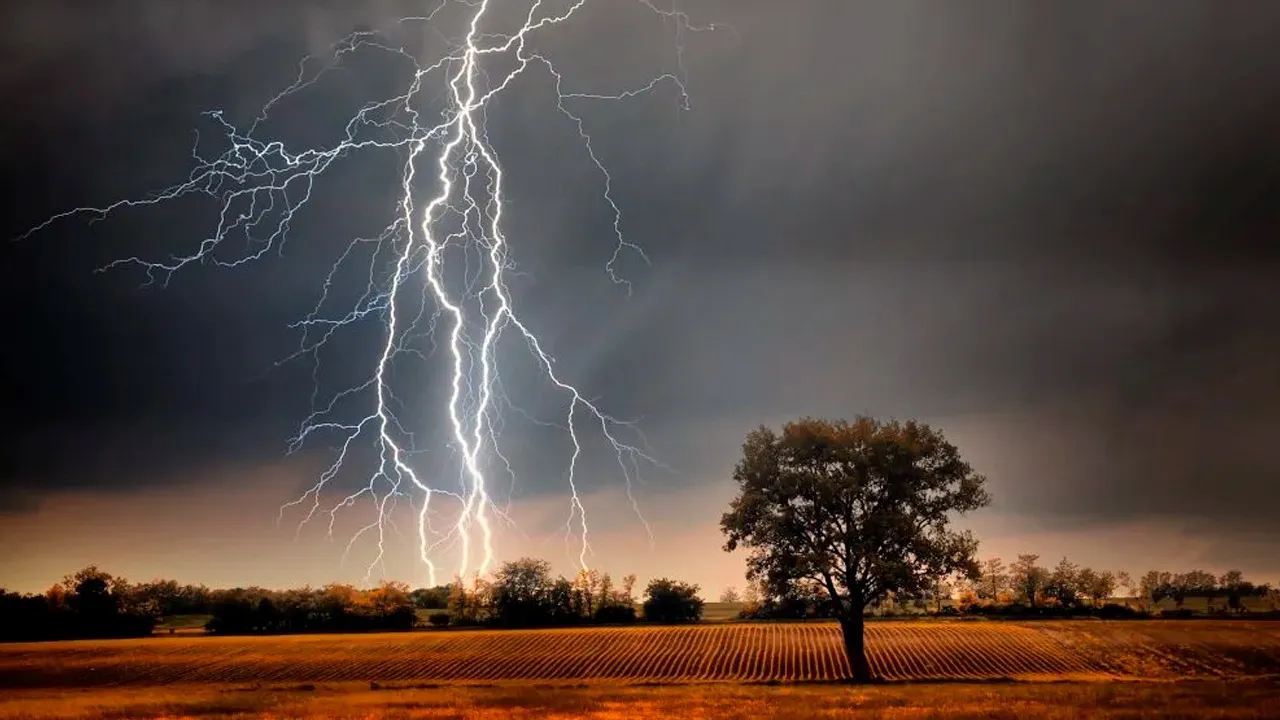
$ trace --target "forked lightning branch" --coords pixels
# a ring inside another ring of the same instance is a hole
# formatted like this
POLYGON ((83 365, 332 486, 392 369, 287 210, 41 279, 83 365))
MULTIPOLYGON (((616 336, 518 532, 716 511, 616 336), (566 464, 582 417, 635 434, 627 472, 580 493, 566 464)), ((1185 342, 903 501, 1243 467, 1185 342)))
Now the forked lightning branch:
POLYGON ((659 7, 650 0, 579 0, 573 4, 532 1, 517 28, 503 30, 495 15, 512 10, 512 0, 443 0, 420 16, 400 19, 399 28, 418 28, 448 39, 445 18, 458 14, 465 19, 444 52, 426 60, 377 32, 356 32, 333 46, 331 53, 303 60, 296 80, 276 96, 247 124, 233 122, 220 110, 207 114, 225 136, 222 153, 205 158, 198 142, 193 154, 197 163, 185 180, 149 197, 74 209, 50 218, 27 236, 63 219, 84 216, 96 219, 193 195, 207 195, 221 207, 215 227, 183 252, 163 260, 128 256, 106 267, 136 266, 146 271, 147 284, 165 285, 191 265, 235 267, 307 242, 307 237, 291 238, 291 226, 308 207, 317 183, 355 153, 395 148, 402 160, 393 167, 401 192, 395 214, 376 238, 353 238, 326 276, 316 278, 321 295, 314 311, 295 324, 303 339, 294 358, 319 358, 322 347, 345 340, 344 330, 372 318, 381 323, 381 339, 365 380, 338 392, 319 393, 290 446, 291 453, 319 439, 334 450, 333 459, 304 494, 280 507, 281 518, 300 513, 299 527, 320 520, 333 535, 338 514, 368 508, 370 520, 346 539, 344 558, 362 538, 377 540, 365 580, 385 561, 397 503, 411 506, 416 522, 416 550, 433 586, 446 576, 483 576, 495 561, 494 523, 509 521, 500 502, 496 468, 516 480, 497 438, 511 404, 504 400, 497 342, 512 333, 527 347, 526 357, 564 399, 562 428, 570 443, 564 462, 569 506, 565 530, 577 545, 577 561, 585 568, 591 551, 588 514, 579 491, 578 473, 587 429, 604 439, 636 514, 644 521, 631 489, 643 465, 655 462, 631 424, 614 418, 561 374, 536 328, 522 318, 508 283, 512 267, 511 249, 521 238, 508 236, 504 168, 485 127, 495 99, 537 72, 555 88, 559 118, 576 131, 599 179, 600 192, 613 213, 610 256, 602 270, 624 291, 631 289, 617 268, 624 253, 645 254, 624 235, 624 219, 607 168, 597 153, 583 111, 593 103, 630 100, 668 84, 688 106, 682 67, 626 89, 568 88, 554 62, 535 48, 544 33, 584 31, 583 15, 634 2, 654 16, 656 32, 673 27, 677 62, 684 32, 714 29, 692 24, 684 12, 659 7), (259 128, 278 106, 318 84, 358 53, 386 53, 413 68, 401 93, 362 105, 346 123, 344 133, 328 146, 295 148, 283 140, 259 137, 259 128), (394 364, 423 357, 422 338, 429 335, 429 350, 447 355, 446 447, 420 448, 398 413, 419 390, 396 386, 394 364), (334 313, 329 296, 334 279, 371 244, 367 287, 355 302, 334 313), (454 458, 454 472, 420 470, 416 458, 431 451, 454 458), (237 253, 232 239, 253 241, 237 253))

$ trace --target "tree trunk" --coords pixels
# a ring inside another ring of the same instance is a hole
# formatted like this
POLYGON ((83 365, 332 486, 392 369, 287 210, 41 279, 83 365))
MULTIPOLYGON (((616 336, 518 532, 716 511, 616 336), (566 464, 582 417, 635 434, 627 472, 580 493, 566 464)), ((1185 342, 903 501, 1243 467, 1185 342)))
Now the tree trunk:
POLYGON ((852 674, 852 681, 859 683, 867 683, 873 680, 870 666, 866 656, 864 632, 864 620, 861 612, 854 611, 850 617, 840 622, 846 654, 849 661, 852 674))

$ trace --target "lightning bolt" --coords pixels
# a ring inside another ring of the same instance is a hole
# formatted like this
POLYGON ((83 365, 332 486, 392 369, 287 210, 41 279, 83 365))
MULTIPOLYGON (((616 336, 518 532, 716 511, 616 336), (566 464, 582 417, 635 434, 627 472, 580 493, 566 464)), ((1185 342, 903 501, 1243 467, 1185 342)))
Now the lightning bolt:
POLYGON ((583 452, 583 424, 597 427, 615 458, 632 507, 652 542, 652 532, 632 491, 643 464, 661 466, 634 422, 615 419, 559 373, 547 346, 518 312, 507 279, 516 272, 505 231, 504 172, 485 125, 493 101, 526 75, 542 71, 554 83, 556 108, 577 133, 600 178, 603 197, 612 211, 612 252, 603 270, 629 294, 632 286, 617 270, 625 252, 649 261, 640 247, 626 239, 611 177, 576 106, 599 101, 625 101, 670 85, 686 110, 689 106, 683 62, 684 33, 715 30, 718 25, 695 25, 684 11, 657 7, 652 0, 633 0, 676 31, 677 71, 659 74, 644 84, 614 92, 571 91, 553 61, 532 48, 532 39, 566 25, 583 12, 588 0, 556 3, 534 0, 515 31, 486 29, 495 14, 492 0, 442 0, 424 15, 398 19, 400 27, 421 26, 445 41, 446 49, 428 63, 374 31, 355 32, 333 46, 329 55, 303 58, 294 81, 270 100, 246 128, 237 127, 221 110, 206 113, 227 144, 220 154, 205 158, 199 133, 191 152, 196 165, 185 180, 143 199, 122 200, 102 207, 79 207, 51 217, 22 236, 28 237, 67 217, 88 216, 93 222, 130 208, 150 206, 201 193, 216 199, 220 208, 215 228, 190 252, 160 261, 133 256, 116 260, 101 270, 135 265, 146 273, 146 284, 167 285, 175 274, 197 264, 233 268, 284 250, 295 217, 310 203, 316 182, 345 156, 388 149, 400 152, 400 194, 392 221, 375 237, 353 239, 327 273, 315 309, 292 326, 302 334, 298 350, 280 362, 310 358, 314 383, 310 410, 287 448, 292 454, 320 436, 337 438, 333 460, 301 496, 279 507, 279 518, 295 507, 303 513, 297 531, 326 513, 331 538, 339 512, 363 502, 373 507, 373 519, 354 533, 343 550, 343 561, 363 536, 376 535, 377 552, 364 571, 366 583, 380 564, 385 574, 386 545, 398 502, 408 502, 416 514, 416 552, 434 586, 444 553, 456 552, 458 577, 483 576, 494 563, 494 522, 511 522, 507 510, 496 504, 493 472, 499 465, 515 485, 516 475, 497 439, 510 414, 563 430, 571 444, 565 475, 570 497, 565 539, 578 541, 577 561, 585 570, 590 550, 588 519, 577 477, 583 452), (409 63, 413 73, 402 93, 363 105, 347 122, 340 140, 328 146, 291 149, 284 141, 259 138, 259 129, 279 104, 314 85, 357 51, 384 52, 409 63), (427 358, 442 345, 449 365, 449 396, 444 411, 458 479, 450 484, 414 468, 422 450, 398 415, 407 405, 397 392, 397 361, 427 358), (502 386, 497 344, 509 332, 522 341, 536 367, 566 401, 564 422, 539 421, 510 403, 502 386), (344 330, 369 319, 382 323, 382 342, 367 379, 325 398, 320 391, 321 352, 344 330), (368 257, 367 283, 357 302, 336 313, 330 307, 336 277, 362 256, 368 257), (371 468, 354 471, 366 481, 333 503, 325 500, 331 484, 351 470, 362 446, 377 451, 371 468), (444 15, 460 10, 465 31, 461 39, 449 40, 438 30, 444 15), (441 502, 455 505, 456 519, 443 530, 434 523, 441 502), (444 98, 437 120, 427 121, 430 87, 444 98), (232 237, 245 239, 249 250, 231 253, 232 237), (363 403, 367 413, 348 415, 350 405, 363 403), (510 69, 493 73, 500 60, 510 69), (624 429, 638 439, 623 441, 624 429))

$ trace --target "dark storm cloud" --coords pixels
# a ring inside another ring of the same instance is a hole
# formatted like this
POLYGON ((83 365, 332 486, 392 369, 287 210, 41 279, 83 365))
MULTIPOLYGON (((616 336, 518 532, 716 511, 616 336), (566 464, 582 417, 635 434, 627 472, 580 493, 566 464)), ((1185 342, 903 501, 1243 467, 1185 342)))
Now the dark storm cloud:
MULTIPOLYGON (((305 52, 321 51, 357 26, 379 26, 389 22, 414 3, 400 1, 366 0, 355 4, 335 1, 260 3, 243 0, 190 0, 180 3, 151 0, 84 4, 68 0, 51 0, 47 2, 16 4, 5 9, 6 21, 2 33, 6 63, 0 73, 0 92, 23 94, 30 103, 108 105, 134 97, 157 80, 219 71, 241 55, 272 50, 265 46, 285 40, 301 45, 305 52)), ((242 86, 253 79, 244 76, 234 79, 242 86)))
POLYGON ((39 495, 26 488, 7 485, 0 485, 0 517, 11 515, 20 515, 32 512, 39 508, 39 495))
MULTIPOLYGON (((599 270, 612 248, 596 177, 567 129, 532 86, 491 121, 509 164, 515 227, 531 240, 516 257, 538 282, 525 288, 532 321, 548 333, 564 366, 623 416, 646 415, 654 442, 693 481, 722 479, 742 432, 760 422, 803 413, 920 415, 962 425, 986 417, 978 453, 990 462, 1001 508, 1060 524, 1134 519, 1151 513, 1200 516, 1213 532, 1263 524, 1277 499, 1280 465, 1269 450, 1280 428, 1278 273, 1280 128, 1280 9, 1258 3, 1159 2, 1051 3, 753 2, 686 2, 697 20, 723 20, 736 31, 684 37, 693 111, 677 116, 670 98, 585 111, 626 213, 626 228, 655 261, 652 270, 629 260, 636 296, 621 298, 599 270)), ((295 59, 360 25, 384 25, 404 3, 50 3, 7 7, 0 91, 32 109, 7 121, 30 143, 3 151, 26 176, 13 230, 61 206, 138 194, 182 175, 194 114, 213 105, 249 114, 293 75, 295 59)), ((124 417, 129 428, 191 424, 186 437, 225 438, 206 458, 265 453, 292 430, 306 373, 251 383, 290 347, 278 330, 314 301, 314 267, 194 275, 159 296, 135 293, 136 276, 88 276, 88 269, 118 254, 103 238, 62 226, 56 242, 64 270, 32 267, 52 260, 35 249, 12 251, 27 270, 6 269, 6 302, 38 310, 23 316, 24 358, 6 359, 10 380, 11 415, 37 415, 27 432, 52 449, 64 424, 86 439, 124 417), (40 400, 51 383, 66 412, 40 400)), ((552 49, 601 59, 566 69, 566 80, 594 90, 636 82, 671 55, 672 37, 632 29, 630 14, 601 11, 552 49)), ((386 207, 361 175, 341 192, 352 217, 336 219, 317 205, 307 237, 349 236, 386 207)), ((337 108, 357 91, 342 85, 317 96, 337 108)), ((34 454, 15 447, 5 454, 35 473, 34 454)), ((158 248, 169 236, 135 230, 158 248)))

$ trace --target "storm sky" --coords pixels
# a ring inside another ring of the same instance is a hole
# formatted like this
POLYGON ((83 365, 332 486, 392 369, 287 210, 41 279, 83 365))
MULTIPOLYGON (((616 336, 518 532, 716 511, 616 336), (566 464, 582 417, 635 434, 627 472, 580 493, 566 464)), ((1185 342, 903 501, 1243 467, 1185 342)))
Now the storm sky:
MULTIPOLYGON (((734 489, 729 475, 746 431, 804 415, 917 417, 939 425, 990 483, 994 506, 969 518, 987 556, 1034 552, 1127 571, 1241 568, 1262 580, 1280 580, 1280 252, 1280 5, 1206 2, 975 2, 682 0, 693 21, 729 28, 680 36, 633 0, 596 0, 543 44, 571 86, 598 93, 627 89, 675 66, 681 44, 691 108, 668 88, 624 103, 579 106, 624 214, 624 230, 652 262, 623 256, 630 296, 604 272, 615 245, 597 171, 555 102, 549 78, 533 73, 492 109, 489 130, 508 172, 509 228, 522 313, 546 339, 561 372, 615 417, 636 418, 665 469, 652 469, 635 493, 655 536, 649 544, 598 444, 588 455, 584 491, 597 528, 594 563, 609 571, 689 578, 713 593, 741 581, 742 557, 722 553, 716 523, 734 489)), ((275 365, 298 347, 292 324, 315 306, 328 269, 351 238, 379 230, 394 211, 400 163, 390 154, 351 158, 324 177, 284 251, 237 270, 197 266, 154 288, 137 269, 93 270, 117 258, 190 252, 209 232, 217 209, 207 199, 131 211, 98 223, 73 218, 0 250, 5 328, 0 461, 0 585, 34 591, 89 562, 137 579, 160 575, 218 585, 293 585, 359 577, 321 530, 294 541, 292 521, 276 528, 276 509, 310 485, 330 457, 324 444, 287 456, 287 441, 307 412, 312 380, 308 363, 275 365)), ((1 161, 8 179, 1 233, 11 238, 65 208, 143 196, 187 176, 195 130, 214 130, 199 113, 216 108, 244 123, 298 74, 298 60, 359 28, 381 28, 424 4, 403 2, 56 1, 7 4, 0 12, 1 161)), ((508 439, 522 464, 514 503, 523 533, 503 530, 501 556, 541 555, 570 570, 563 539, 566 445, 538 427, 512 420, 508 439)), ((328 142, 364 101, 397 93, 406 67, 372 57, 305 91, 263 130, 291 144, 328 142)), ((354 334, 327 354, 325 383, 360 376, 377 333, 354 334)), ((507 388, 534 412, 545 397, 520 387, 529 370, 515 354, 507 388)), ((419 568, 399 557, 392 574, 421 583, 419 568)), ((421 373, 423 397, 441 381, 421 373)))

